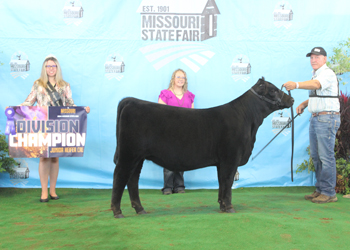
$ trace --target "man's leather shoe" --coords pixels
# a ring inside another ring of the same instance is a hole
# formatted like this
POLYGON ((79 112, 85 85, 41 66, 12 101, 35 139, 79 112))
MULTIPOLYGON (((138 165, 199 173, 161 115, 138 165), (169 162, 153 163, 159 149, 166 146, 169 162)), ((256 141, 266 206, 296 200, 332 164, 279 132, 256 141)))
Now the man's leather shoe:
POLYGON ((51 196, 50 194, 50 198, 53 200, 58 200, 59 198, 59 196, 51 196))
POLYGON ((307 200, 313 201, 312 200, 312 199, 316 198, 322 194, 320 192, 319 194, 316 190, 311 194, 310 195, 306 195, 303 197, 307 200))
POLYGON ((317 203, 319 204, 332 202, 336 202, 338 200, 336 196, 337 195, 331 196, 329 196, 322 194, 317 197, 313 199, 312 200, 313 203, 317 203))

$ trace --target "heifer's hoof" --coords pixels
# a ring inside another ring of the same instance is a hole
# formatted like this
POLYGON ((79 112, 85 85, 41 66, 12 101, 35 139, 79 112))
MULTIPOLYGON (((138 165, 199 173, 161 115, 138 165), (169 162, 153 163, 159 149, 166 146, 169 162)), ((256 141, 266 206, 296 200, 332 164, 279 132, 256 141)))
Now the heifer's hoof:
POLYGON ((121 218, 125 218, 123 214, 115 214, 114 217, 118 219, 121 218))
POLYGON ((228 213, 236 213, 236 211, 232 208, 228 209, 225 211, 228 213))
POLYGON ((144 210, 137 212, 137 214, 142 215, 142 214, 146 214, 148 213, 144 210))
POLYGON ((232 208, 224 208, 222 207, 220 208, 221 212, 226 213, 236 213, 236 211, 232 208))

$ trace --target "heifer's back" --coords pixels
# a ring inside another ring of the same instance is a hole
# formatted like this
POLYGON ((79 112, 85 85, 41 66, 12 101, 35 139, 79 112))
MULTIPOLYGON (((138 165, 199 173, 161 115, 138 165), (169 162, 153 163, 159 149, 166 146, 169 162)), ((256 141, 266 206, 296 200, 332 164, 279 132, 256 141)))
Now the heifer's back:
POLYGON ((116 153, 121 159, 123 156, 123 152, 133 152, 133 157, 151 160, 156 163, 171 170, 190 170, 216 164, 218 159, 217 153, 214 149, 219 147, 221 138, 224 139, 228 135, 222 132, 232 130, 228 124, 234 124, 234 115, 235 111, 224 105, 219 107, 208 109, 188 109, 158 104, 144 101, 132 98, 127 98, 122 100, 120 104, 123 108, 118 108, 117 133, 117 149, 116 153))

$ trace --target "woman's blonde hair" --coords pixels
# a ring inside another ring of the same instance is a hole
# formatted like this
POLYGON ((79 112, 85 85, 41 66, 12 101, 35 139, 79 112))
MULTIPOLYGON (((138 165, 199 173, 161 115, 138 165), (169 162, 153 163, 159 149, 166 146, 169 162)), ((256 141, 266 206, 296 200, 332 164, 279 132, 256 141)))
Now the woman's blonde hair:
POLYGON ((52 56, 48 56, 50 57, 46 57, 43 63, 41 71, 41 75, 39 79, 37 79, 38 84, 44 88, 47 88, 48 77, 46 72, 46 68, 47 62, 51 60, 52 61, 57 65, 57 69, 55 77, 56 84, 60 87, 62 87, 66 85, 66 83, 63 79, 62 75, 62 71, 59 63, 56 57, 52 56))
POLYGON ((175 83, 175 77, 176 73, 180 71, 181 72, 185 75, 185 83, 182 88, 184 94, 185 93, 186 93, 188 89, 188 85, 186 72, 185 71, 181 69, 178 69, 174 71, 172 75, 168 89, 173 89, 173 87, 175 83))

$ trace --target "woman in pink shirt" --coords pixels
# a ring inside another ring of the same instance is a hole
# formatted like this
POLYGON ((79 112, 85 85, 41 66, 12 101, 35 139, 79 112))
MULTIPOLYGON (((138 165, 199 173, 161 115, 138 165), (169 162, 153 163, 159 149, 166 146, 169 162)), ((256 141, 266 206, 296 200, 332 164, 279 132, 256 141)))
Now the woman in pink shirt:
MULTIPOLYGON (((177 69, 172 75, 170 83, 168 89, 162 90, 159 96, 158 103, 173 106, 187 108, 194 108, 194 101, 195 95, 187 90, 188 85, 186 73, 181 69, 177 69)), ((164 186, 162 190, 163 194, 166 195, 174 193, 185 193, 184 189, 185 189, 184 183, 183 172, 175 172, 168 170, 164 168, 164 186)))

